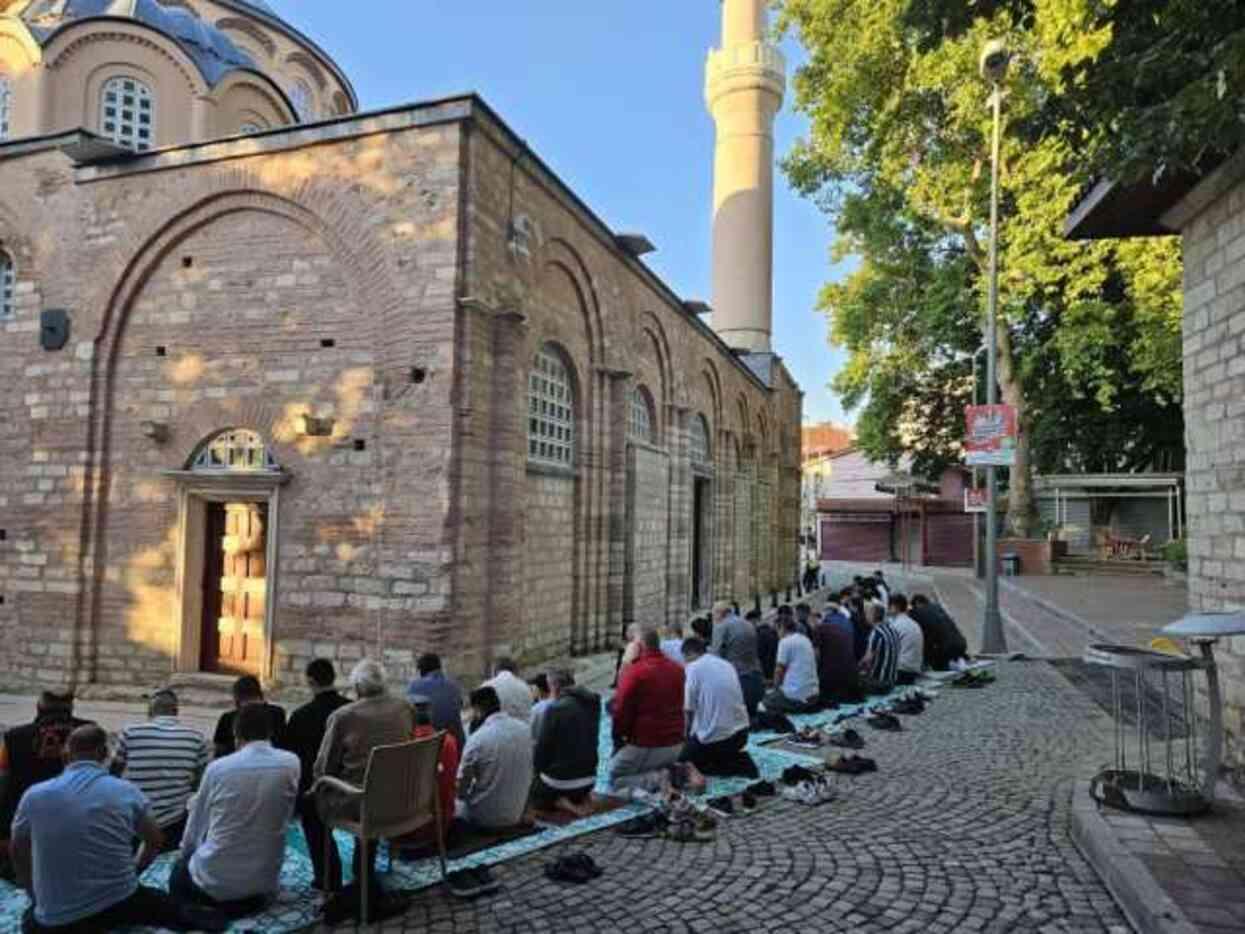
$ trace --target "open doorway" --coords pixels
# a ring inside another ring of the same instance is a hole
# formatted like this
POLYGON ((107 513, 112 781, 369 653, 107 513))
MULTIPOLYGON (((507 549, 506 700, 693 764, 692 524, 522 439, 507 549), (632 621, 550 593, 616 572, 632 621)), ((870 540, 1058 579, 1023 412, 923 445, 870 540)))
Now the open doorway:
POLYGON ((204 672, 223 674, 260 674, 263 664, 267 592, 268 504, 253 502, 207 502, 203 526, 204 532, 199 669, 204 672))
POLYGON ((692 552, 691 561, 692 583, 691 595, 693 609, 708 607, 710 600, 710 578, 709 517, 711 482, 709 478, 701 476, 693 476, 692 552))

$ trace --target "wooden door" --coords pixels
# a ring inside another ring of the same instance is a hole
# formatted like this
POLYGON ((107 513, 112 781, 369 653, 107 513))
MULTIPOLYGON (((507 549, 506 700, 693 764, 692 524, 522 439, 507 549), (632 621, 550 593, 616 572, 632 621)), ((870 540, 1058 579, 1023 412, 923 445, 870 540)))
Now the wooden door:
MULTIPOLYGON (((220 555, 220 568, 217 586, 219 597, 214 620, 214 631, 205 633, 205 670, 236 674, 260 674, 264 650, 264 625, 266 613, 267 571, 267 508, 265 504, 245 503, 228 503, 219 508, 223 519, 223 532, 215 549, 220 555), (214 642, 214 653, 206 647, 214 642), (211 667, 206 664, 212 654, 211 667)), ((208 616, 209 606, 205 599, 205 630, 212 617, 208 616)))

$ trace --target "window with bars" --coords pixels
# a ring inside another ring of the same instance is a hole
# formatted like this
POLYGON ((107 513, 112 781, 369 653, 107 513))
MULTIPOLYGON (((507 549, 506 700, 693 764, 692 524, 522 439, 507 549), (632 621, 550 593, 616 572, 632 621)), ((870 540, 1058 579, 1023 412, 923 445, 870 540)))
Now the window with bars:
POLYGON ((0 249, 0 320, 13 317, 16 310, 16 268, 12 256, 0 249))
POLYGON ((101 135, 121 145, 138 152, 147 151, 153 147, 155 139, 155 114, 154 97, 149 87, 136 79, 124 76, 111 79, 104 84, 102 89, 99 126, 101 135))
POLYGON ((192 461, 191 470, 198 472, 225 471, 229 472, 256 471, 279 471, 279 467, 261 436, 252 430, 234 429, 219 434, 206 443, 192 461))
POLYGON ((552 347, 546 346, 537 355, 529 377, 528 401, 529 405, 529 460, 536 462, 569 467, 574 465, 574 395, 569 372, 560 353, 552 347))
POLYGON ((0 140, 9 139, 13 96, 11 80, 7 75, 0 74, 0 140))
POLYGON ((636 386, 632 392, 631 399, 629 422, 629 438, 649 444, 655 443, 654 420, 652 404, 648 392, 642 386, 636 386))
POLYGON ((690 435, 690 449, 691 459, 694 464, 706 465, 711 463, 711 451, 708 424, 704 416, 697 413, 692 420, 690 435))

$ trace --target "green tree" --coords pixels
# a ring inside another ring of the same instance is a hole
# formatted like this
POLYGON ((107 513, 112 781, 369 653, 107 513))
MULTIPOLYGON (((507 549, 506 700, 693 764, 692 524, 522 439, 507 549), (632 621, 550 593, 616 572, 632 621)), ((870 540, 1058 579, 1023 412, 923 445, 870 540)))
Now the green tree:
POLYGON ((1175 242, 1074 244, 1062 238, 1063 221, 1088 181, 1079 129, 1058 112, 1073 63, 1089 61, 1110 43, 1111 29, 1086 30, 1085 0, 784 0, 778 28, 797 32, 809 56, 795 77, 796 103, 811 121, 811 135, 796 145, 784 164, 793 184, 836 217, 839 255, 858 255, 861 266, 844 282, 826 287, 820 305, 832 318, 831 339, 849 349, 849 362, 835 382, 849 406, 864 404, 859 426, 862 442, 873 454, 911 453, 926 463, 951 456, 962 430, 962 404, 972 390, 964 381, 981 338, 986 286, 991 116, 976 60, 986 39, 1004 36, 1015 54, 1007 95, 1002 185, 1005 224, 1000 242, 1000 309, 998 381, 1003 401, 1016 407, 1022 430, 1015 467, 1010 473, 1009 523, 1016 534, 1029 535, 1035 519, 1031 488, 1035 440, 1054 436, 1039 421, 1049 409, 1051 375, 1058 375, 1068 398, 1091 399, 1103 417, 1119 413, 1122 387, 1140 387, 1157 403, 1180 397, 1180 264, 1175 242), (1046 59, 1057 50, 1061 64, 1053 68, 1046 59))

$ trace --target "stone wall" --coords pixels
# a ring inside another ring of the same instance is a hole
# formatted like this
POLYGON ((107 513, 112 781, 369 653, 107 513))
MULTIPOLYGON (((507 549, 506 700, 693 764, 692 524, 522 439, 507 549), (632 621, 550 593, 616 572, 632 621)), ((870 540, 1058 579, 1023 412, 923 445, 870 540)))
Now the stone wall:
MULTIPOLYGON (((1185 269, 1184 365, 1190 601, 1196 609, 1245 608, 1245 323, 1245 182, 1238 182, 1183 228, 1185 269)), ((1217 651, 1227 697, 1226 726, 1231 757, 1238 767, 1245 764, 1245 637, 1222 641, 1217 651)))
POLYGON ((147 686, 195 665, 184 657, 185 517, 179 506, 194 453, 217 431, 241 427, 258 431, 287 475, 273 519, 277 544, 268 680, 291 681, 314 655, 342 662, 379 654, 396 681, 408 677, 419 652, 433 650, 470 680, 502 651, 529 660, 616 646, 629 615, 654 623, 686 619, 690 609, 692 483, 687 431, 703 415, 710 433, 707 557, 712 597, 745 601, 791 582, 797 523, 800 392, 775 358, 763 383, 695 317, 477 100, 465 98, 243 140, 160 152, 131 162, 77 168, 56 148, 35 149, 0 161, 0 245, 17 260, 17 314, 0 324, 0 378, 19 389, 0 398, 0 684, 95 682, 147 686), (564 472, 537 469, 527 461, 527 374, 538 349, 550 344, 565 357, 574 384, 575 460, 564 472), (655 434, 652 445, 629 445, 626 426, 631 394, 639 384, 653 397, 655 434), (38 347, 39 311, 68 308, 74 333, 67 349, 50 353, 38 347), (303 414, 332 423, 328 437, 304 434, 303 414))
POLYGON ((669 458, 664 452, 632 443, 629 453, 627 484, 628 507, 627 514, 628 542, 623 623, 660 624, 665 622, 665 569, 669 532, 669 458))

